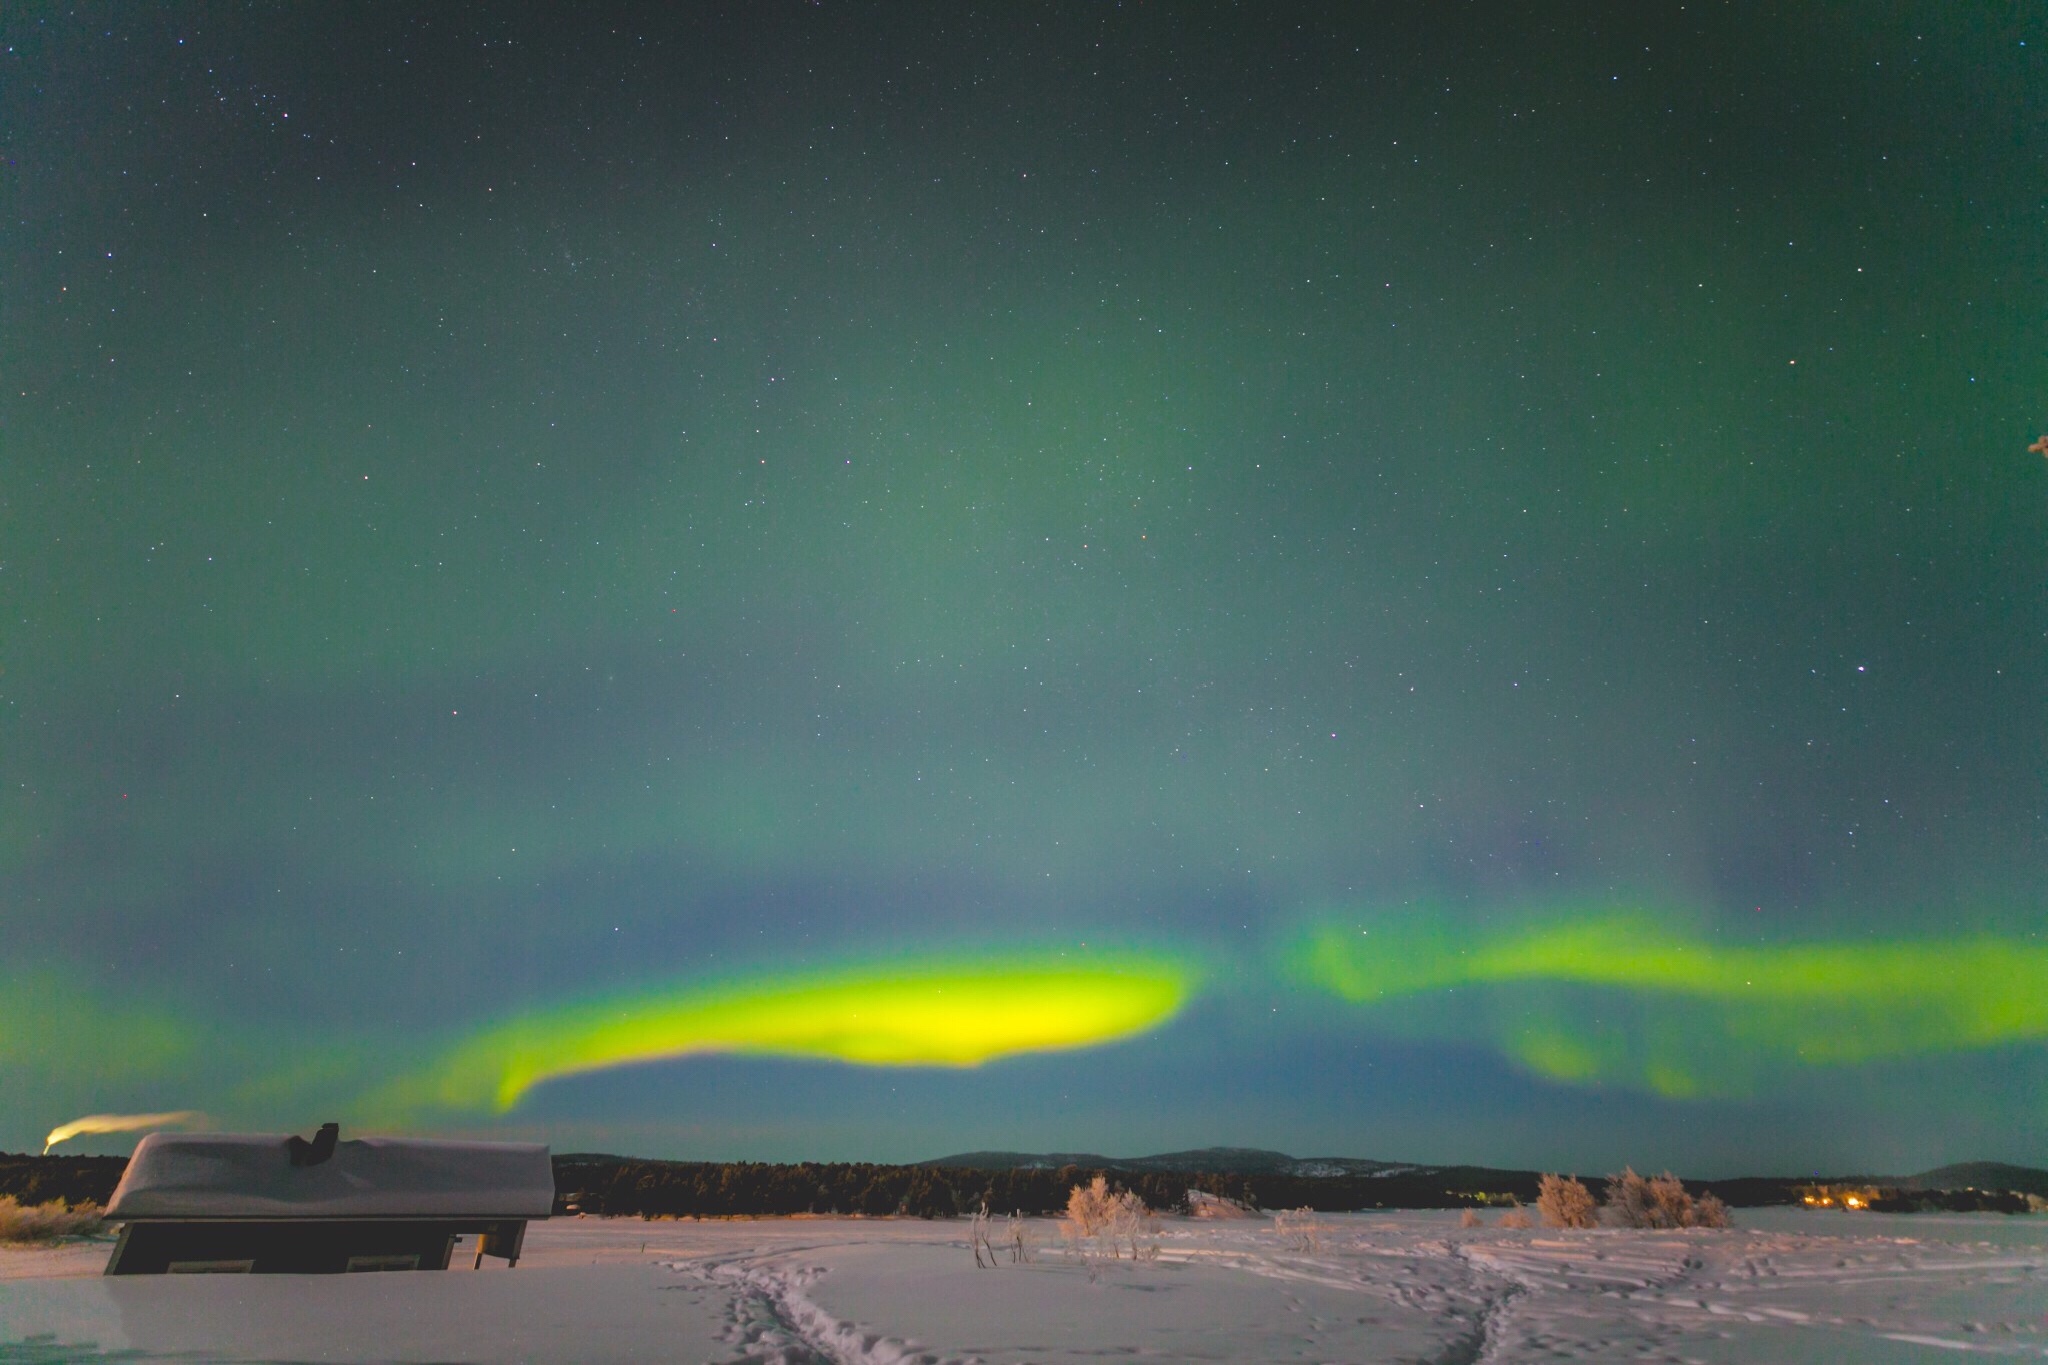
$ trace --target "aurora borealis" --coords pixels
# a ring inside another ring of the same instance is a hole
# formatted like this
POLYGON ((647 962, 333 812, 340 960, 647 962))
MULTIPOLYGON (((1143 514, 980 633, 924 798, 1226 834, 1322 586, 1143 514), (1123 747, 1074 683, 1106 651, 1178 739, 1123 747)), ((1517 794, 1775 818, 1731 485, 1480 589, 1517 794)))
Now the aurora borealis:
POLYGON ((733 987, 600 1001, 520 1019, 466 1040, 423 1086, 399 1086, 389 1104, 399 1115, 431 1103, 459 1113, 489 1107, 509 1111, 538 1083, 630 1063, 712 1052, 817 1057, 870 1066, 971 1066, 1016 1054, 1102 1045, 1154 1028, 1174 1016, 1188 991, 1184 974, 1165 963, 1121 962, 1077 967, 1049 962, 1006 967, 916 967, 850 972, 822 980, 751 982, 733 987))
POLYGON ((1412 915, 1382 923, 1376 940, 1372 928, 1322 927, 1302 947, 1301 978, 1356 1004, 1382 1004, 1476 986, 1496 994, 1490 1008, 1463 1013, 1507 1025, 1499 1044, 1537 1072, 1564 1080, 1633 1082, 1677 1097, 1750 1088, 1764 1064, 1845 1065, 1878 1059, 2035 1043, 2048 1039, 2048 946, 2029 939, 1937 939, 1726 946, 1680 934, 1647 914, 1580 912, 1548 925, 1524 922, 1503 930, 1412 915), (1555 999, 1513 997, 1515 987, 1603 991, 1621 1026, 1589 1030, 1567 1010, 1561 1020, 1555 999))
POLYGON ((914 1159, 974 1148, 1140 1152, 1218 1143, 1379 1158, 1724 1173, 2048 1158, 2048 462, 2027 447, 2048 430, 2048 19, 2030 7, 1453 6, 849 5, 825 0, 638 13, 8 6, 0 16, 0 1023, 0 1148, 21 1150, 77 1115, 197 1110, 227 1127, 306 1130, 323 1119, 664 1157, 914 1159))

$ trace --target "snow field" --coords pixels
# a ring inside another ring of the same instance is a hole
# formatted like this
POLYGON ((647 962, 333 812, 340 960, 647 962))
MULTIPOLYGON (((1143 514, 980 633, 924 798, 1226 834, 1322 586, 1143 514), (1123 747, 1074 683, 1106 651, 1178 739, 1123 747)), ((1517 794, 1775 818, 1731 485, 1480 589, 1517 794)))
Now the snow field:
POLYGON ((695 1223, 571 1218, 533 1225, 518 1269, 333 1277, 98 1277, 105 1247, 0 1255, 0 1365, 103 1360, 374 1362, 753 1362, 781 1365, 1047 1365, 1124 1356, 1135 1360, 1503 1365, 1507 1362, 1697 1361, 1700 1365, 2048 1358, 2048 1219, 1744 1211, 1731 1232, 1531 1231, 1457 1228, 1455 1213, 1324 1215, 1312 1251, 1265 1222, 1162 1221, 1157 1260, 1082 1261, 1064 1252, 1052 1223, 1036 1222, 1034 1260, 976 1269, 965 1222, 820 1218, 695 1223))

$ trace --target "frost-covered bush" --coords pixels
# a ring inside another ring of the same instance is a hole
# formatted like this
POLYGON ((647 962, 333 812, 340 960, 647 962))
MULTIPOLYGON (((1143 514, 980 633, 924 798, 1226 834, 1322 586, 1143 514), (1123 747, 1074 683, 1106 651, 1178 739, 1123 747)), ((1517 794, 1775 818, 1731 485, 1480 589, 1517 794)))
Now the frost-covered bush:
POLYGON ((1597 1226, 1597 1213, 1595 1201, 1586 1186, 1577 1179, 1546 1173, 1540 1178, 1537 1208, 1545 1226, 1559 1228, 1589 1228, 1597 1226))
POLYGON ((1140 1196, 1126 1190, 1110 1190, 1105 1177, 1096 1176, 1088 1186, 1073 1186, 1061 1231, 1085 1263, 1106 1246, 1114 1259, 1121 1259, 1127 1249, 1133 1260, 1154 1259, 1158 1253, 1155 1218, 1140 1196))
POLYGON ((1483 1220, 1476 1209, 1467 1207, 1461 1214, 1459 1224, 1460 1228, 1477 1228, 1483 1226, 1483 1220))
POLYGON ((102 1208, 88 1201, 69 1207, 60 1200, 34 1205, 22 1205, 11 1197, 0 1196, 0 1243, 24 1244, 54 1242, 66 1237, 84 1236, 98 1231, 102 1225, 102 1208))
POLYGON ((1695 1199, 1684 1188, 1682 1182, 1669 1171, 1655 1178, 1642 1177, 1627 1167, 1621 1174, 1608 1177, 1603 1218, 1612 1226, 1631 1228, 1671 1229, 1699 1227, 1720 1229, 1729 1225, 1726 1204, 1711 1194, 1695 1199))
POLYGON ((1319 1250, 1325 1229, 1312 1208, 1304 1207, 1298 1209, 1276 1212, 1273 1217, 1274 1232, 1284 1242, 1297 1251, 1312 1252, 1319 1250))
POLYGON ((1694 1226, 1703 1228, 1724 1229, 1732 1225, 1728 1206, 1717 1196, 1707 1192, 1694 1201, 1694 1226))
MULTIPOLYGON (((1623 1172, 1608 1176, 1601 1217, 1610 1226, 1626 1228, 1654 1228, 1674 1225, 1664 1221, 1668 1211, 1660 1203, 1650 1181, 1634 1172, 1632 1168, 1624 1168, 1623 1172)), ((1668 1205, 1672 1201, 1667 1191, 1663 1202, 1668 1205)))
POLYGON ((1106 1178, 1098 1174, 1088 1186, 1073 1186, 1068 1201, 1065 1222, 1072 1235, 1080 1237, 1094 1237, 1106 1226, 1112 1214, 1114 1197, 1108 1187, 1106 1178))
POLYGON ((1496 1226, 1505 1229, 1528 1229, 1533 1225, 1527 1211, 1518 1202, 1500 1217, 1496 1226))
POLYGON ((1113 1256, 1121 1256, 1123 1250, 1128 1250, 1133 1261, 1154 1259, 1158 1256, 1157 1222, 1151 1211, 1137 1195, 1128 1191, 1120 1191, 1113 1198, 1113 1207, 1106 1232, 1111 1245, 1113 1256))

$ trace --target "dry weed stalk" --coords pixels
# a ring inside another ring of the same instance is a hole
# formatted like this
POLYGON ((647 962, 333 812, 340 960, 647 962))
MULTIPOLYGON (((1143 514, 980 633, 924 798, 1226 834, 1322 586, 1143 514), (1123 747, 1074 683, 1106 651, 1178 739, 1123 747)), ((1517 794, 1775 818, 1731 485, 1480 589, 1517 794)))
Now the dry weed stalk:
POLYGON ((95 1203, 85 1202, 68 1208, 61 1200, 30 1206, 21 1205, 12 1197, 0 1196, 0 1243, 23 1244, 55 1242, 67 1237, 87 1236, 100 1230, 102 1223, 102 1208, 95 1203))
POLYGON ((996 1268, 998 1263, 996 1251, 991 1235, 991 1221, 985 1200, 971 1216, 970 1225, 970 1243, 977 1268, 996 1268))
POLYGON ((1031 1259, 1032 1241, 1027 1223, 1020 1213, 1013 1212, 1006 1221, 1006 1244, 1009 1248, 1012 1264, 1029 1263, 1031 1259))

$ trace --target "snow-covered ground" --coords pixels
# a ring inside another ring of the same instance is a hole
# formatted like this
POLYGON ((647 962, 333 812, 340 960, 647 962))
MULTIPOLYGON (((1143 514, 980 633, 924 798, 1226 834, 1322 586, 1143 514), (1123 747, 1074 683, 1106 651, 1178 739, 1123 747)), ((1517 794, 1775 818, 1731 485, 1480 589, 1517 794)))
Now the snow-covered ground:
POLYGON ((2048 1218, 1738 1211, 1739 1229, 1716 1233, 1461 1230, 1452 1214, 1325 1215, 1313 1250, 1282 1237, 1270 1221, 1162 1221, 1157 1260, 1084 1263, 1064 1251, 1053 1223, 1030 1224, 1037 1245, 1029 1262, 976 1269, 965 1223, 824 1218, 696 1223, 571 1218, 533 1225, 519 1268, 333 1277, 99 1277, 105 1246, 0 1251, 0 1365, 63 1361, 410 1362, 1093 1362, 1120 1357, 1172 1361, 1429 1362, 1433 1365, 1550 1361, 1856 1362, 2048 1357, 2048 1218))

